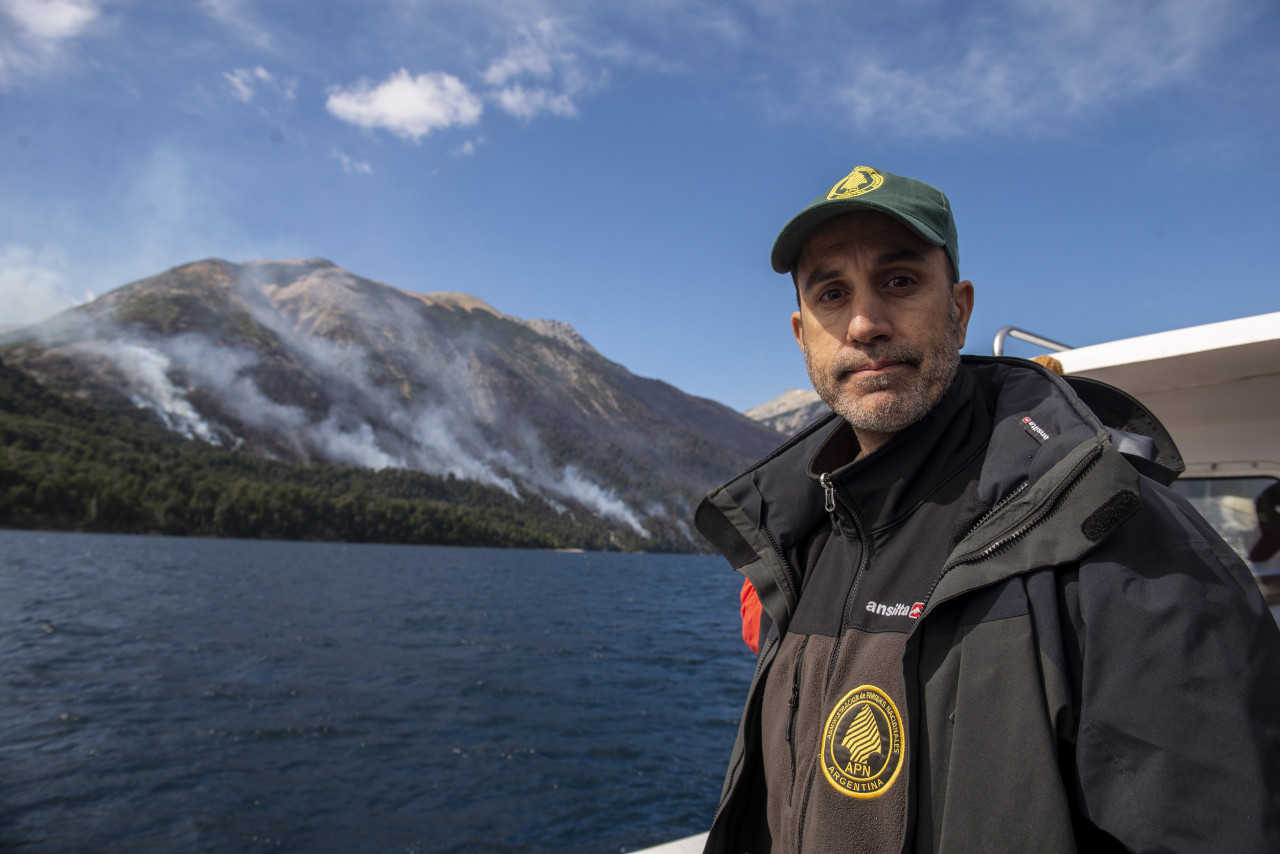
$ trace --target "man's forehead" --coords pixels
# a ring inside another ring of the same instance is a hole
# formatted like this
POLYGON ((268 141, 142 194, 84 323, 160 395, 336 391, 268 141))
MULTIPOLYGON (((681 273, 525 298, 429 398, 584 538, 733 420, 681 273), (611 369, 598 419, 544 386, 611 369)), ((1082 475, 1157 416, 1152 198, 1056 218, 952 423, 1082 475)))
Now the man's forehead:
POLYGON ((883 251, 909 248, 925 259, 936 252, 945 254, 942 249, 924 240, 895 218, 876 211, 864 210, 846 213, 830 220, 816 228, 803 247, 797 263, 797 270, 815 257, 838 251, 863 249, 883 251))

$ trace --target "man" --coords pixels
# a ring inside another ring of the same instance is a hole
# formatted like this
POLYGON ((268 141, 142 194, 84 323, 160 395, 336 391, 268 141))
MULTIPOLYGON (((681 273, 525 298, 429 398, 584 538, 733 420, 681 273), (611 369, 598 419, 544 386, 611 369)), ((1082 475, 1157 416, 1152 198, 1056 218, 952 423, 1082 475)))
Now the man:
POLYGON ((762 607, 759 659, 706 850, 720 852, 869 852, 1280 851, 1280 635, 1245 565, 1188 505, 1151 477, 1164 469, 1121 452, 1144 447, 1144 440, 1106 427, 1060 376, 1024 360, 959 356, 975 299, 973 285, 959 276, 957 233, 946 196, 926 183, 860 166, 785 225, 772 250, 772 267, 793 277, 799 307, 790 320, 814 387, 834 412, 710 495, 697 510, 698 527, 746 577, 744 615, 756 595, 762 607))

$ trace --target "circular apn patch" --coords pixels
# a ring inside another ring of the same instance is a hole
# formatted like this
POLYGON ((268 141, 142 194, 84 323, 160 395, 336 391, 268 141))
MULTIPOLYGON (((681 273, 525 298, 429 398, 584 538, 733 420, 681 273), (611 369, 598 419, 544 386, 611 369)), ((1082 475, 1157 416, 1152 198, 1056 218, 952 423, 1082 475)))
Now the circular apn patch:
POLYGON ((827 720, 823 733, 821 762, 824 774, 829 783, 840 792, 851 797, 865 799, 878 797, 893 785, 902 767, 904 755, 901 719, 895 705, 883 691, 871 685, 863 685, 847 693, 836 705, 827 720))
POLYGON ((874 169, 864 166, 858 166, 830 190, 827 199, 832 200, 841 200, 861 195, 876 189, 882 185, 884 178, 874 169))

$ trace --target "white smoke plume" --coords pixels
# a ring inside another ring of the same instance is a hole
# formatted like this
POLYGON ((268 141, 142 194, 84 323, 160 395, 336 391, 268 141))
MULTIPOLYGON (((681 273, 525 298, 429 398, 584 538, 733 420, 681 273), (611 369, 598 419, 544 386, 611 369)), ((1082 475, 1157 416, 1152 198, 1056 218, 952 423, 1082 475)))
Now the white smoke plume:
POLYGON ((638 534, 647 538, 650 534, 642 525, 634 512, 610 490, 605 489, 588 479, 572 465, 566 465, 560 472, 559 480, 548 484, 548 488, 557 494, 574 499, 585 506, 594 508, 603 516, 625 524, 638 534))
POLYGON ((107 359, 117 367, 128 385, 129 395, 134 404, 155 412, 169 428, 188 438, 198 438, 215 445, 223 444, 217 432, 203 419, 188 399, 184 390, 174 385, 168 377, 172 362, 165 354, 138 344, 106 341, 92 341, 74 345, 71 350, 107 359))
POLYGON ((572 465, 555 466, 534 430, 517 422, 470 363, 477 342, 453 334, 444 344, 423 339, 427 333, 414 313, 363 301, 345 317, 356 318, 357 339, 393 343, 392 356, 404 356, 401 368, 388 367, 385 348, 379 358, 347 334, 338 341, 310 332, 327 317, 307 314, 317 303, 340 310, 351 295, 344 290, 349 274, 326 266, 311 276, 335 280, 308 283, 327 290, 290 305, 296 282, 280 287, 245 277, 234 289, 254 322, 278 338, 281 349, 297 360, 329 399, 322 414, 268 396, 255 378, 272 370, 254 350, 218 343, 198 332, 163 338, 129 328, 98 329, 98 340, 72 348, 110 361, 124 378, 133 401, 156 412, 172 430, 216 444, 239 442, 227 425, 209 423, 188 396, 197 389, 245 427, 274 435, 301 457, 369 468, 405 468, 492 485, 518 498, 522 489, 538 495, 564 513, 564 500, 573 502, 644 537, 650 536, 637 512, 615 494, 572 465), (388 369, 408 371, 398 386, 388 369), (501 445, 484 437, 504 437, 501 445))

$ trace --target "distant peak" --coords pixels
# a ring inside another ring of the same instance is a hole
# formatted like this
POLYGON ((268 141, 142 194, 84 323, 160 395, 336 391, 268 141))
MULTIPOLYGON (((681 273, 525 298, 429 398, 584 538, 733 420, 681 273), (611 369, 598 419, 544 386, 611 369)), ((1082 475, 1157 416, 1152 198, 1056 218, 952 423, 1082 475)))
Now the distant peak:
POLYGON ((475 296, 459 292, 440 291, 427 294, 409 294, 427 304, 470 311, 479 310, 501 317, 507 316, 485 301, 475 296))
POLYGON ((243 262, 242 266, 271 266, 275 267, 292 266, 301 267, 309 269, 332 268, 339 268, 331 261, 321 257, 304 258, 294 258, 273 260, 267 259, 253 259, 243 262))
POLYGON ((790 388, 771 400, 747 410, 744 414, 753 419, 762 420, 784 413, 801 409, 816 404, 820 399, 817 393, 811 388, 804 389, 790 388))
POLYGON ((204 267, 213 267, 223 269, 232 269, 238 266, 234 263, 221 258, 213 257, 203 259, 174 266, 168 272, 196 269, 204 267))
POLYGON ((282 269, 295 268, 305 272, 321 269, 340 269, 332 262, 325 258, 291 259, 272 260, 266 259, 252 259, 238 263, 214 256, 199 260, 178 265, 166 272, 188 271, 212 268, 231 274, 244 269, 282 269))
POLYGON ((598 352, 569 324, 561 321, 542 319, 532 319, 524 322, 526 326, 543 335, 557 340, 580 352, 598 352))
POLYGON ((524 326, 543 336, 556 340, 579 352, 597 352, 570 324, 555 320, 537 319, 524 320, 505 314, 478 297, 466 293, 445 291, 426 294, 406 293, 429 305, 468 311, 483 311, 524 326))

